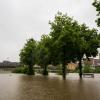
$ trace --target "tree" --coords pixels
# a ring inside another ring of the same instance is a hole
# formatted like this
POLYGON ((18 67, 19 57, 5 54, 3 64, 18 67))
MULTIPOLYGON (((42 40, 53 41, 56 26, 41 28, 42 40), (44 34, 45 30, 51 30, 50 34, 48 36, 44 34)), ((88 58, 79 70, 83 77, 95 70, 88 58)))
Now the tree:
POLYGON ((36 47, 36 41, 34 39, 30 39, 28 40, 27 41, 27 42, 21 51, 19 57, 20 55, 20 59, 21 63, 28 66, 28 73, 29 75, 33 75, 34 73, 33 65, 35 64, 35 59, 36 49, 35 51, 36 47))
POLYGON ((55 17, 55 20, 52 22, 50 22, 51 28, 50 36, 51 36, 53 42, 52 42, 53 47, 56 52, 50 53, 57 56, 55 57, 57 58, 53 57, 55 58, 53 59, 58 59, 57 62, 62 64, 63 77, 65 80, 66 72, 66 66, 68 63, 69 62, 74 61, 72 62, 79 61, 79 75, 81 79, 82 77, 82 61, 84 54, 88 58, 92 56, 96 56, 97 52, 97 48, 99 47, 99 43, 98 39, 97 30, 93 29, 89 29, 85 24, 80 25, 79 23, 78 25, 78 22, 69 17, 65 14, 63 14, 60 12, 59 11, 55 17))
POLYGON ((100 28, 100 1, 98 0, 94 0, 93 5, 95 8, 96 6, 96 11, 98 12, 97 15, 98 17, 96 21, 97 24, 100 28))
POLYGON ((82 77, 82 60, 84 55, 86 55, 87 59, 90 59, 88 58, 92 56, 95 57, 96 56, 98 52, 97 49, 98 47, 99 49, 99 41, 97 31, 96 29, 90 29, 84 24, 83 23, 80 27, 80 29, 76 43, 77 50, 76 48, 77 59, 79 62, 79 75, 81 79, 82 77))
POLYGON ((41 40, 38 44, 37 47, 37 55, 36 53, 37 60, 37 64, 41 66, 42 66, 43 70, 43 75, 48 75, 47 66, 50 62, 50 57, 49 48, 48 48, 50 44, 51 46, 50 41, 50 37, 47 35, 42 35, 41 40))
POLYGON ((55 51, 50 50, 54 53, 51 53, 54 59, 57 59, 57 63, 60 64, 62 64, 63 77, 65 80, 66 74, 66 64, 67 66, 68 62, 73 61, 75 61, 75 51, 74 53, 75 45, 75 36, 73 28, 73 24, 75 24, 75 21, 71 18, 66 15, 67 14, 63 14, 60 12, 59 11, 55 17, 55 20, 53 22, 49 22, 49 24, 51 25, 51 29, 50 36, 52 37, 53 45, 52 43, 53 47, 53 50, 55 51), (53 56, 57 55, 56 56, 56 57, 53 56))

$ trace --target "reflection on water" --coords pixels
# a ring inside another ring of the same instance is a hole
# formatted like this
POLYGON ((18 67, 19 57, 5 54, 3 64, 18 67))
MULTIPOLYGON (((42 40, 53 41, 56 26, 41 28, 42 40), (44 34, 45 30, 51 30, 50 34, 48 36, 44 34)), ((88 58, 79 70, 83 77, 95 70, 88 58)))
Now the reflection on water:
POLYGON ((46 77, 40 75, 32 76, 23 75, 19 74, 13 74, 9 73, 11 74, 0 74, 0 100, 100 100, 100 75, 95 75, 95 78, 83 78, 83 80, 81 80, 79 79, 77 74, 69 74, 66 79, 67 80, 63 80, 61 76, 56 75, 52 74, 48 76, 44 76, 46 77))

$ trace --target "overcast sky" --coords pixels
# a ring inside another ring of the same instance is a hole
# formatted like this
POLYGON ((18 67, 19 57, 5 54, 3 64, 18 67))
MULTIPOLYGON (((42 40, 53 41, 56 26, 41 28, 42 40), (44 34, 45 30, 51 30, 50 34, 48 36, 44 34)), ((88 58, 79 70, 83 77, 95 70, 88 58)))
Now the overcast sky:
POLYGON ((93 0, 0 0, 0 61, 6 60, 15 61, 19 61, 19 57, 20 49, 21 49, 28 38, 32 37, 36 40, 39 40, 42 34, 47 34, 50 32, 50 28, 49 23, 48 25, 49 20, 53 20, 54 17, 57 12, 60 11, 64 13, 66 13, 70 16, 75 18, 74 19, 79 21, 79 23, 86 23, 90 28, 94 27, 96 28, 95 20, 96 18, 96 13, 95 9, 92 5, 93 0))

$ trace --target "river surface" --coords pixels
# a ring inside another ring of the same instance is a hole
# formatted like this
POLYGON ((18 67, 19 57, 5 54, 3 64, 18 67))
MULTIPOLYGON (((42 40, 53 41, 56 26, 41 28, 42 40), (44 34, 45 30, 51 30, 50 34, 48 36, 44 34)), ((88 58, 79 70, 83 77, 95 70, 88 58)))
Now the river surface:
POLYGON ((37 75, 35 76, 29 76, 21 74, 15 74, 10 73, 6 74, 0 74, 0 100, 100 100, 100 75, 96 73, 94 78, 84 78, 81 80, 79 79, 78 74, 68 74, 65 81, 64 81, 60 75, 51 74, 48 76, 37 75))

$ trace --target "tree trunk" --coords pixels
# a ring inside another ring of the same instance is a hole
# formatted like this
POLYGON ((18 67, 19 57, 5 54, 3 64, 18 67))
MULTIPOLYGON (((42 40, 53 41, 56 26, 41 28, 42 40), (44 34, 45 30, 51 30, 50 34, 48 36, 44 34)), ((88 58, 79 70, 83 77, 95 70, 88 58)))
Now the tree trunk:
POLYGON ((62 70, 63 74, 62 72, 63 76, 64 81, 66 78, 66 66, 65 62, 63 62, 62 66, 62 70))
POLYGON ((81 57, 79 60, 79 75, 81 79, 82 77, 82 66, 81 57))
POLYGON ((62 66, 62 70, 63 74, 62 72, 63 76, 64 81, 66 78, 66 56, 65 58, 66 54, 65 44, 63 47, 63 59, 62 66))
POLYGON ((44 75, 48 75, 47 66, 48 65, 44 65, 43 74, 44 75))
POLYGON ((34 75, 34 73, 33 66, 31 65, 29 65, 28 75, 34 75))

